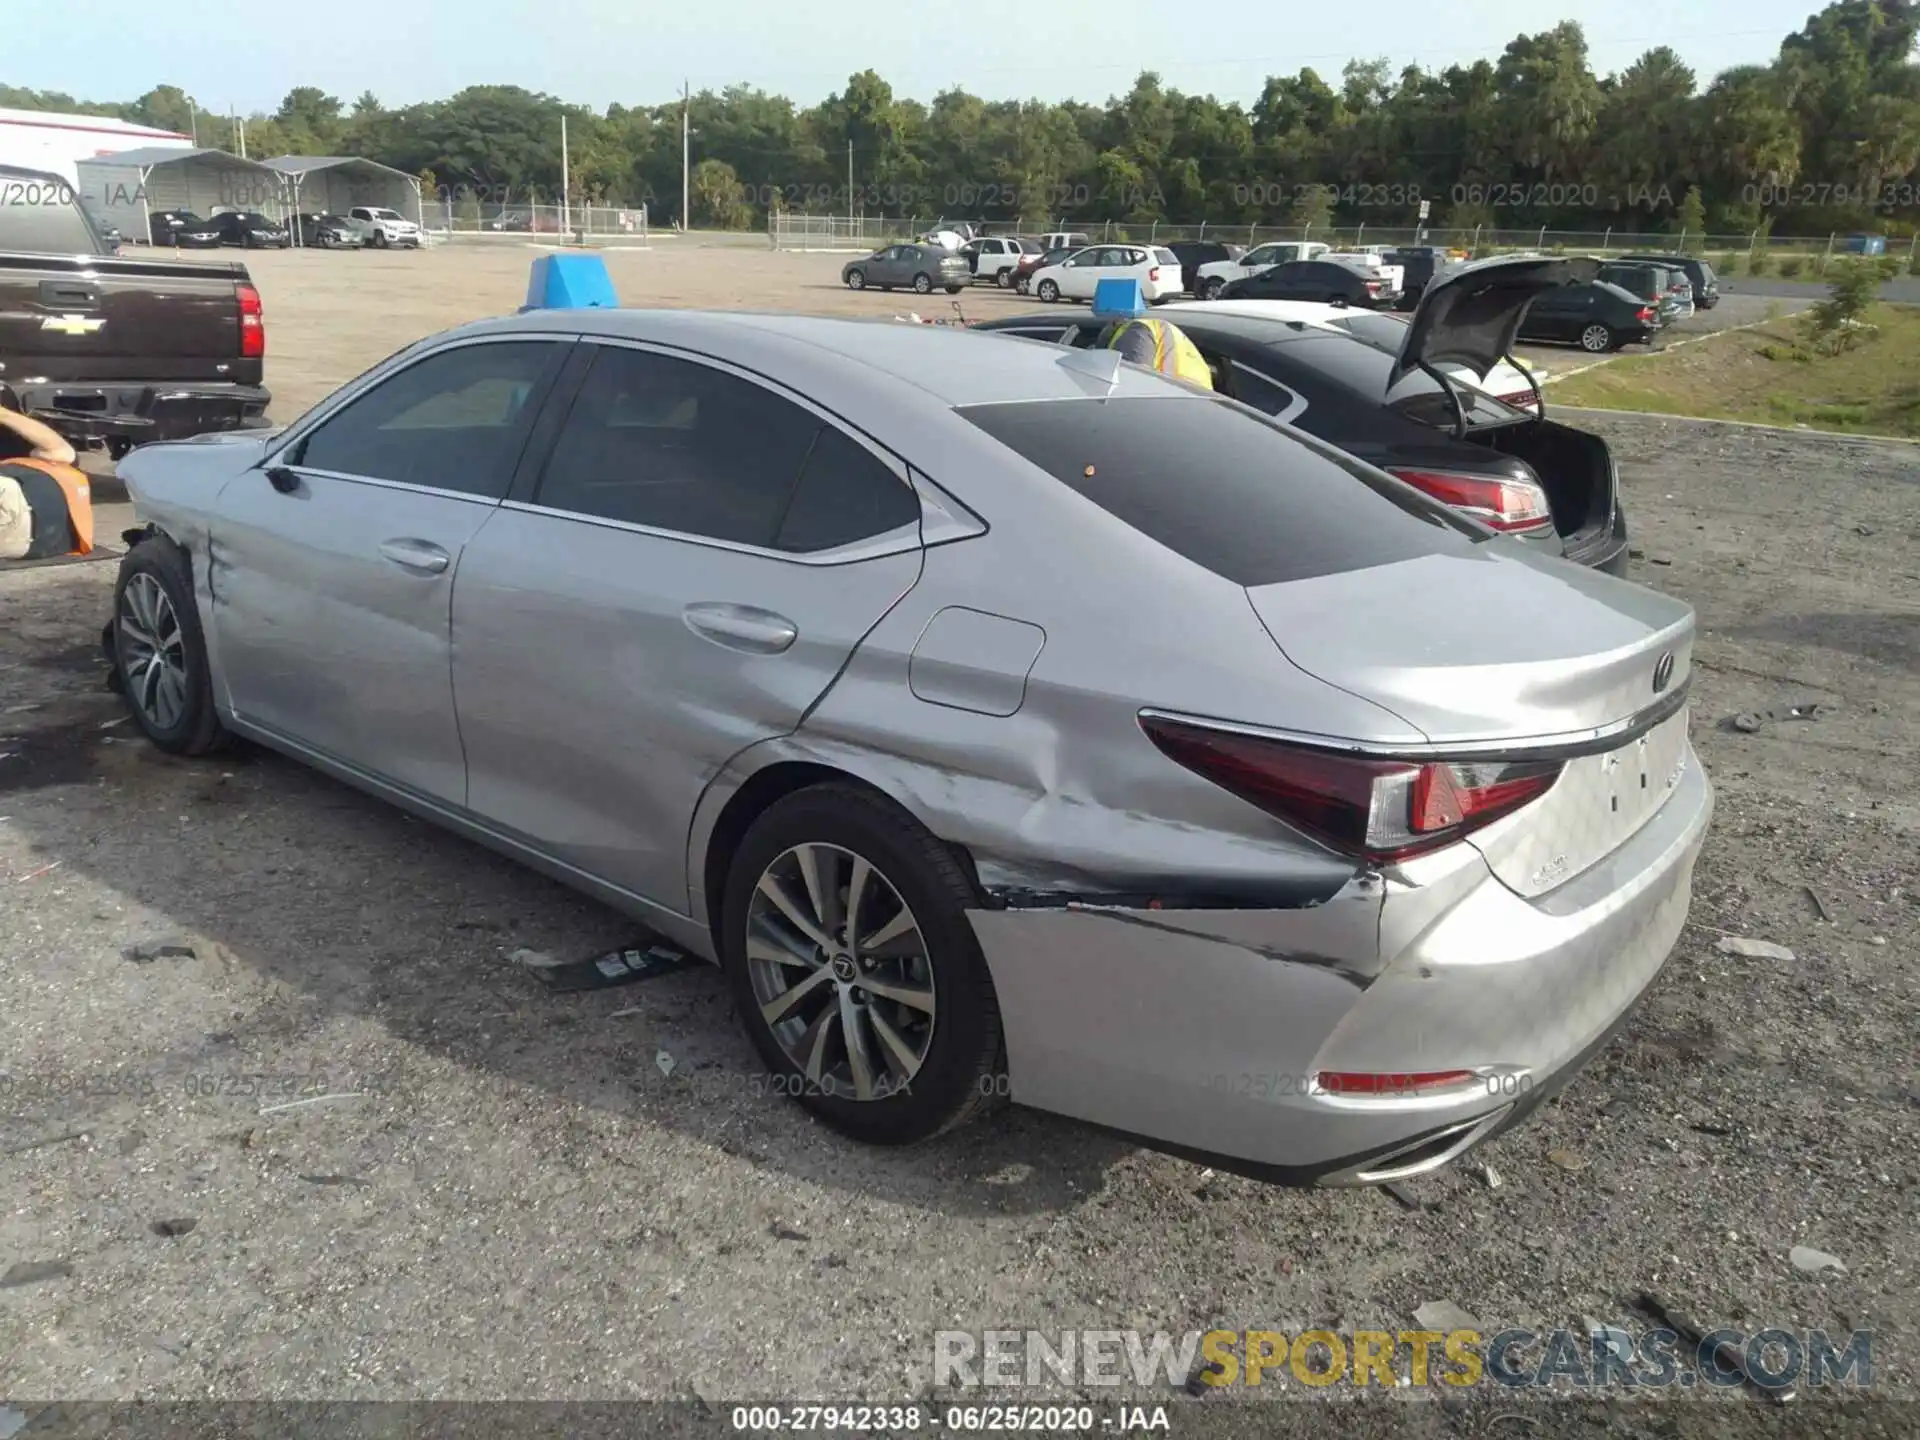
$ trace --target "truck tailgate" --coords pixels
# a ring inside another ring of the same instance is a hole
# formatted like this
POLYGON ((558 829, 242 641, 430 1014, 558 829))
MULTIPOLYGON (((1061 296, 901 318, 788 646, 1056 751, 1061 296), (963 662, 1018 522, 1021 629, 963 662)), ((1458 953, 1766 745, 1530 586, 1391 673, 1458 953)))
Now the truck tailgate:
POLYGON ((238 286, 247 281, 244 267, 229 263, 196 264, 119 257, 0 253, 0 379, 35 377, 57 382, 260 382, 261 361, 241 359, 238 286))

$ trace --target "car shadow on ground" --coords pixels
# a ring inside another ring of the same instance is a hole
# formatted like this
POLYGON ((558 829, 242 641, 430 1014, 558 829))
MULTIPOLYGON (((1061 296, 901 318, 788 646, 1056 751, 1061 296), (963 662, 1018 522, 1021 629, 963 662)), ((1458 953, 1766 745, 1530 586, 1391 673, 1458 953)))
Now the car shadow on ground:
MULTIPOLYGON (((559 1128, 575 1106, 617 1115, 638 1146, 653 1126, 816 1184, 945 1213, 1015 1214, 1068 1210, 1101 1191, 1103 1172, 1133 1147, 1076 1124, 1012 1106, 925 1146, 872 1149, 823 1128, 774 1085, 742 1031, 724 976, 705 965, 624 987, 562 995, 547 990, 516 953, 582 960, 646 938, 635 923, 515 863, 264 749, 243 745, 204 760, 177 760, 145 743, 106 686, 95 642, 7 655, 0 671, 0 711, 12 706, 17 672, 36 672, 43 704, 6 717, 0 808, 43 865, 57 861, 68 885, 81 876, 165 917, 165 929, 289 998, 247 1013, 210 988, 198 1014, 167 1037, 174 1053, 146 1055, 146 1064, 205 1069, 210 1035, 255 1073, 312 1068, 314 1054, 340 1053, 343 1074, 378 1065, 368 1087, 401 1091, 436 1058, 551 1095, 559 1128)), ((84 610, 98 610, 98 590, 84 587, 84 610)))

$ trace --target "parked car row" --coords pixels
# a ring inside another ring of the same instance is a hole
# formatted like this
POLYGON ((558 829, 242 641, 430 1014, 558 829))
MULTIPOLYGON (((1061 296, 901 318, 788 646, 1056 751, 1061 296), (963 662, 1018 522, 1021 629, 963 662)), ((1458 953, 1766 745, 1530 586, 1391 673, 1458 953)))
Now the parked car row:
MULTIPOLYGON (((1374 1184, 1432 1171, 1523 1120, 1582 1069, 1655 981, 1682 930, 1713 794, 1687 738, 1694 612, 1683 602, 1572 563, 1611 569, 1625 539, 1613 461, 1603 441, 1449 379, 1443 362, 1484 374, 1508 352, 1529 302, 1592 277, 1595 262, 1535 260, 1468 268, 1431 283, 1397 349, 1316 322, 1266 320, 1232 305, 1170 302, 1217 369, 1218 394, 1085 349, 1092 317, 1054 307, 969 329, 786 315, 598 309, 508 315, 428 337, 373 368, 284 430, 141 448, 118 467, 138 514, 103 638, 119 691, 153 745, 198 756, 239 735, 278 750, 584 890, 725 973, 748 1037, 785 1092, 844 1134, 891 1145, 937 1136, 1005 1096, 1228 1169, 1293 1183, 1374 1184)), ((967 274, 914 255, 893 283, 967 274)))
POLYGON ((152 244, 183 249, 209 249, 231 246, 246 248, 289 248, 294 244, 297 225, 299 245, 320 248, 350 248, 398 246, 417 248, 423 243, 419 225, 387 207, 353 207, 344 216, 324 211, 297 214, 292 225, 255 211, 223 210, 204 218, 189 210, 168 209, 149 212, 149 238, 152 244))

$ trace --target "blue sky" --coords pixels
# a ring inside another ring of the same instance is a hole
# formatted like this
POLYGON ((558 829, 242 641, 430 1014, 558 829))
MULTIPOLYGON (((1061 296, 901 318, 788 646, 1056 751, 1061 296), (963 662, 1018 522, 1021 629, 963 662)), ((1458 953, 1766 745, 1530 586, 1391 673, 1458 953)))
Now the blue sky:
POLYGON ((1705 79, 1730 65, 1767 60, 1818 5, 1817 0, 1621 0, 1574 5, 1504 0, 1286 0, 1271 4, 1179 4, 1169 0, 963 0, 954 4, 908 4, 898 0, 721 0, 275 0, 196 0, 192 5, 93 0, 42 15, 43 23, 7 26, 6 81, 98 100, 131 99, 157 83, 179 83, 210 109, 271 110, 294 84, 315 84, 349 99, 369 89, 390 105, 441 97, 471 83, 515 83, 591 106, 663 102, 688 78, 696 89, 743 81, 810 104, 842 86, 848 73, 872 66, 901 94, 924 99, 954 84, 991 98, 1104 99, 1149 67, 1180 89, 1252 102, 1265 76, 1311 65, 1330 78, 1355 56, 1434 66, 1496 55, 1512 36, 1572 18, 1585 25, 1596 70, 1615 71, 1655 44, 1668 43, 1705 79))

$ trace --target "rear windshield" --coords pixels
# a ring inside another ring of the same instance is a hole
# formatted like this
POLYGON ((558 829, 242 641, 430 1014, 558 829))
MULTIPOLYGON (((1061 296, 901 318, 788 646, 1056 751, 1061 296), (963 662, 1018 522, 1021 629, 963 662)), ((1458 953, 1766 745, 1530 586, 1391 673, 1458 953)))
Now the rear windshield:
POLYGON ((957 413, 1079 494, 1158 543, 1235 584, 1257 586, 1385 565, 1436 553, 1466 553, 1481 535, 1437 502, 1357 462, 1325 455, 1282 427, 1225 399, 1131 397, 964 406, 957 413))
POLYGON ((0 168, 0 251, 96 255, 109 253, 103 238, 82 209, 74 187, 55 177, 0 168))
POLYGON ((1178 256, 1171 250, 1163 248, 1156 248, 1153 252, 1154 258, 1159 264, 1168 265, 1177 265, 1181 263, 1178 256))

